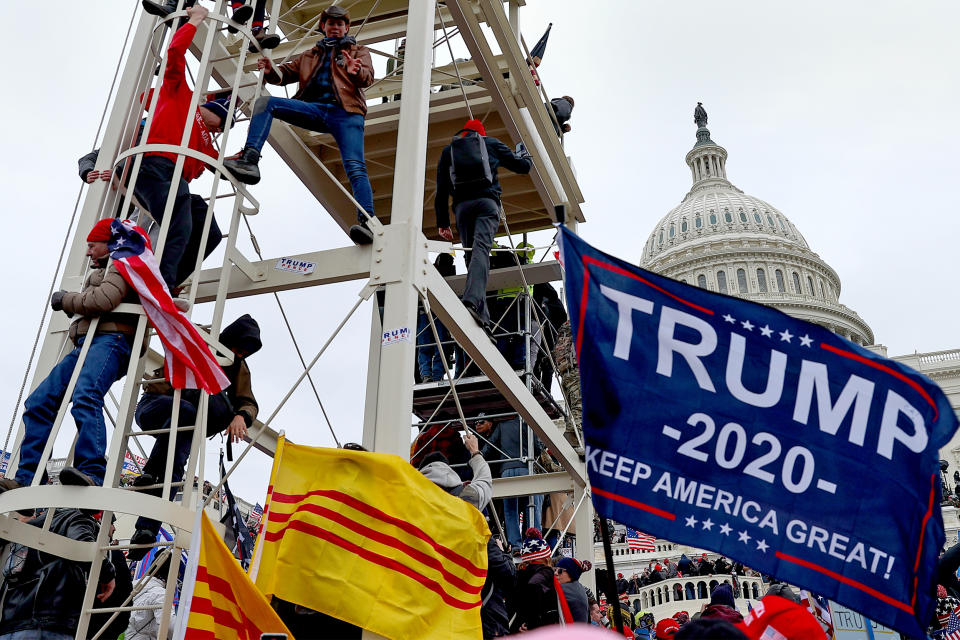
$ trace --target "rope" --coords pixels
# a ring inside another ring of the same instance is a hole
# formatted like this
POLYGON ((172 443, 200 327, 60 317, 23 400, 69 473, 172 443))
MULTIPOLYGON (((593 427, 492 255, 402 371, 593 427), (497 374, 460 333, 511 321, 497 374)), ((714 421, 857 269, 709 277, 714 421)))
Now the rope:
MULTIPOLYGON (((47 314, 50 308, 48 304, 57 282, 57 276, 63 263, 65 253, 71 237, 71 233, 76 217, 84 185, 80 184, 73 210, 61 248, 59 256, 48 292, 44 300, 41 318, 28 360, 4 443, 3 452, 7 451, 20 406, 42 333, 47 314)), ((112 80, 97 129, 91 151, 96 149, 97 143, 105 121, 107 112, 117 80, 123 58, 135 18, 140 9, 136 6, 131 17, 112 80)))
MULTIPOLYGON (((274 292, 273 294, 301 364, 306 369, 307 365, 284 308, 280 300, 278 293, 274 292)), ((317 389, 311 375, 308 373, 307 378, 326 422, 331 435, 335 442, 339 449, 342 445, 335 432, 329 417, 321 400, 317 389)), ((255 251, 260 260, 264 260, 255 236, 252 231, 249 221, 245 215, 244 220, 246 225, 255 251)))
POLYGON ((364 301, 364 297, 358 297, 357 301, 338 325, 319 351, 269 417, 261 425, 250 439, 247 445, 221 479, 204 501, 202 506, 205 508, 210 502, 211 498, 220 491, 224 484, 272 421, 299 385, 349 320, 364 301))
POLYGON ((439 4, 436 5, 436 11, 442 27, 446 41, 447 47, 451 57, 465 105, 468 113, 469 119, 474 119, 473 113, 468 99, 466 95, 465 89, 456 59, 453 53, 451 44, 446 31, 445 22, 442 17, 439 4))

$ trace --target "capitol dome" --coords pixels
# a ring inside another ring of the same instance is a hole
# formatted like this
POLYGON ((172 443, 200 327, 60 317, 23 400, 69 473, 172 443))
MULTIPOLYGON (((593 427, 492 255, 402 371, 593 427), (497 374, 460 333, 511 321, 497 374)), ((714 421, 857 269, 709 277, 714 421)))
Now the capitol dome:
POLYGON ((869 345, 874 343, 872 330, 855 312, 839 302, 841 284, 838 274, 812 250, 800 232, 785 215, 766 202, 746 194, 728 181, 726 171, 727 151, 712 141, 706 125, 706 114, 699 108, 700 119, 694 147, 685 155, 694 184, 680 204, 659 221, 644 246, 640 266, 672 278, 710 290, 773 306, 793 316, 819 324, 858 344, 869 345))

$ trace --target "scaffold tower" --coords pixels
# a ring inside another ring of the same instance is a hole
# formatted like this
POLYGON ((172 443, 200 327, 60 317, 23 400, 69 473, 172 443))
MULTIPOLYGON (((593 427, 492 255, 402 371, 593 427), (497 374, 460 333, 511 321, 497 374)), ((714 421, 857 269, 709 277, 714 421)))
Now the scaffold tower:
MULTIPOLYGON (((537 76, 519 21, 523 0, 267 0, 268 31, 282 37, 275 50, 262 51, 249 26, 232 21, 227 0, 202 1, 209 11, 192 40, 187 68, 193 95, 180 145, 148 144, 161 84, 170 63, 166 50, 177 25, 189 16, 180 0, 171 16, 159 19, 138 8, 133 18, 127 54, 105 122, 96 170, 116 169, 111 180, 91 182, 76 216, 75 232, 64 259, 58 288, 79 292, 91 268, 85 256, 87 231, 101 218, 130 217, 150 231, 155 254, 161 259, 170 225, 177 181, 188 158, 205 161, 214 178, 201 194, 207 206, 199 247, 206 246, 215 212, 224 228, 222 265, 204 268, 202 250, 179 297, 189 317, 198 305, 212 305, 212 322, 196 326, 221 365, 230 365, 235 355, 218 341, 227 300, 311 287, 322 302, 325 283, 357 282, 358 298, 282 399, 250 426, 246 445, 226 473, 228 477, 252 447, 273 455, 278 436, 270 421, 309 374, 322 375, 324 352, 363 302, 372 300, 362 446, 410 459, 412 441, 425 426, 442 420, 471 431, 478 412, 512 417, 547 448, 561 471, 546 469, 530 455, 522 458, 530 474, 494 480, 494 499, 557 493, 567 494, 577 532, 575 556, 592 559, 594 521, 581 443, 563 435, 570 418, 567 403, 534 375, 529 346, 548 322, 528 293, 534 285, 562 280, 562 271, 549 246, 542 261, 521 265, 514 236, 584 222, 581 193, 544 85, 537 76), (344 231, 343 247, 283 257, 314 265, 309 274, 274 269, 279 256, 245 256, 236 245, 240 231, 259 210, 258 187, 241 184, 223 166, 229 151, 240 148, 241 129, 222 128, 216 161, 188 147, 195 111, 212 94, 229 95, 228 119, 248 121, 257 98, 284 89, 265 85, 256 61, 262 54, 279 63, 312 48, 318 38, 320 12, 337 3, 351 12, 350 36, 390 62, 391 71, 366 90, 365 157, 373 190, 376 219, 368 220, 374 243, 355 247, 347 235, 358 208, 333 137, 274 120, 267 142, 316 199, 315 207, 326 211, 344 231), (481 119, 487 132, 511 146, 522 142, 534 159, 530 175, 502 175, 501 243, 515 264, 491 271, 487 292, 521 287, 510 313, 518 314, 514 332, 525 345, 525 362, 519 370, 511 366, 459 299, 464 276, 441 277, 429 255, 450 251, 452 244, 439 237, 433 208, 434 174, 440 153, 469 117, 481 119), (440 344, 433 315, 442 322, 469 366, 453 371, 445 359, 443 381, 417 382, 415 374, 417 311, 431 319, 426 330, 440 344), (167 152, 176 157, 174 177, 164 212, 152 211, 134 195, 146 152, 167 152), (436 66, 435 51, 449 51, 452 63, 436 66), (454 58, 452 43, 470 53, 467 60, 454 58), (394 43, 405 39, 402 56, 394 43)), ((173 547, 162 613, 172 610, 180 552, 188 548, 197 510, 211 499, 189 482, 173 482, 175 438, 170 436, 165 473, 156 486, 126 487, 120 481, 126 452, 143 454, 142 435, 132 420, 143 383, 163 361, 162 348, 140 305, 123 304, 115 310, 138 316, 129 365, 114 387, 116 414, 108 414, 106 475, 102 488, 44 484, 43 472, 57 442, 77 442, 73 430, 61 428, 70 411, 70 397, 90 345, 85 342, 31 485, 0 493, 0 537, 76 561, 92 562, 77 638, 87 638, 102 558, 110 549, 107 525, 94 543, 70 540, 49 530, 53 509, 71 507, 100 512, 142 515, 169 524, 175 533, 171 541, 118 548, 173 547), (48 508, 45 526, 39 529, 15 519, 17 509, 48 508), (144 492, 160 490, 162 498, 144 492)), ((35 359, 30 390, 34 390, 69 349, 69 318, 54 313, 35 359)), ((204 479, 205 437, 194 437, 184 477, 204 479)), ((8 440, 12 456, 5 477, 15 476, 24 429, 23 421, 8 440)), ((179 417, 179 389, 167 433, 194 430, 179 417)), ((201 393, 196 423, 205 424, 210 396, 201 393)), ((123 606, 96 610, 107 614, 131 609, 129 600, 123 606)), ((171 620, 163 615, 159 636, 165 638, 171 620)), ((592 571, 581 580, 593 588, 592 571)))

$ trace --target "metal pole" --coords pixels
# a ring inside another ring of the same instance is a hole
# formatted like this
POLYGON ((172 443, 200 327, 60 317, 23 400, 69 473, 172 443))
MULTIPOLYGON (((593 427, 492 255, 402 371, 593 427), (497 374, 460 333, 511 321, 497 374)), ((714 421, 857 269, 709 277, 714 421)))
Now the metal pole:
POLYGON ((613 603, 614 622, 616 630, 622 635, 623 633, 623 620, 615 581, 614 564, 610 537, 608 529, 608 519, 600 517, 601 534, 605 558, 607 579, 604 588, 608 601, 613 603))
MULTIPOLYGON (((385 300, 383 331, 406 330, 409 336, 415 333, 418 295, 415 282, 423 282, 417 256, 426 256, 418 242, 422 238, 423 186, 426 175, 426 150, 429 113, 431 56, 434 33, 435 0, 411 0, 407 15, 405 70, 401 86, 402 96, 400 108, 390 230, 376 230, 373 253, 384 262, 385 300), (385 246, 388 237, 391 246, 385 246)), ((372 442, 376 451, 408 456, 410 443, 410 414, 413 398, 415 344, 410 339, 381 348, 379 371, 367 375, 379 375, 375 420, 364 420, 374 424, 374 434, 364 433, 364 442, 372 442)))

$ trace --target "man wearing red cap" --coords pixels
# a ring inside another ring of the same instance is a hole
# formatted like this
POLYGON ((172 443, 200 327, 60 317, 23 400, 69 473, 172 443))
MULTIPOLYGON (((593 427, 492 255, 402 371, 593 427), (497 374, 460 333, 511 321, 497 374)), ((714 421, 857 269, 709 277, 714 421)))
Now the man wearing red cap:
MULTIPOLYGON (((293 98, 262 96, 255 103, 246 142, 241 152, 225 161, 225 165, 237 180, 246 184, 256 184, 260 181, 259 161, 262 148, 266 142, 274 118, 314 131, 332 134, 340 151, 343 167, 350 181, 353 195, 357 202, 370 216, 374 215, 373 198, 364 156, 364 123, 366 104, 363 90, 375 81, 370 52, 349 35, 350 15, 342 6, 333 5, 321 12, 320 27, 325 37, 318 41, 315 46, 289 61, 275 67, 269 57, 260 57, 257 68, 265 71, 265 81, 279 86, 299 82, 299 88, 293 98)), ((351 227, 350 236, 357 244, 371 244, 373 237, 366 224, 366 215, 358 209, 358 224, 351 227)))
POLYGON ((105 471, 106 429, 103 416, 104 397, 113 383, 124 375, 129 362, 132 338, 138 320, 138 315, 112 313, 121 302, 139 303, 139 299, 114 267, 106 268, 109 256, 107 244, 111 237, 112 218, 98 221, 87 237, 87 254, 94 268, 88 277, 81 292, 56 291, 50 300, 53 310, 79 316, 70 326, 69 335, 75 348, 63 358, 25 401, 23 419, 25 430, 20 452, 19 466, 15 478, 0 479, 0 492, 30 484, 36 472, 45 446, 85 340, 92 339, 73 391, 71 412, 78 430, 73 463, 60 472, 61 483, 76 485, 102 485, 105 471), (91 321, 100 318, 94 334, 91 339, 89 332, 91 321))
MULTIPOLYGON (((150 144, 180 145, 194 93, 185 80, 186 52, 200 24, 208 14, 208 10, 200 5, 187 8, 190 20, 178 29, 171 40, 168 50, 167 63, 154 114, 146 142, 150 144)), ((171 291, 193 271, 194 263, 184 258, 194 234, 196 223, 205 219, 206 203, 190 195, 188 183, 201 175, 207 165, 203 160, 185 156, 182 174, 176 186, 171 218, 159 265, 160 274, 171 291)), ((135 194, 156 222, 161 225, 178 156, 174 152, 152 151, 144 154, 135 185, 135 194)), ((213 133, 221 131, 227 119, 228 100, 222 98, 199 105, 192 119, 188 147, 215 159, 219 154, 213 145, 213 133)), ((212 220, 211 235, 204 253, 208 255, 219 240, 220 232, 212 220)), ((199 246, 199 237, 194 237, 193 243, 199 246)))
POLYGON ((481 150, 484 174, 478 179, 462 175, 457 166, 465 167, 469 160, 454 157, 452 143, 443 149, 437 166, 437 185, 434 205, 438 230, 441 237, 449 241, 454 240, 450 227, 449 200, 452 195, 454 212, 461 241, 466 251, 465 259, 468 272, 462 300, 474 319, 486 329, 491 322, 486 303, 486 289, 490 267, 490 252, 499 223, 501 187, 498 181, 497 170, 501 165, 518 174, 528 174, 532 166, 532 160, 521 144, 517 155, 498 139, 486 136, 483 124, 478 120, 468 120, 459 134, 463 137, 480 135, 484 145, 481 150))

